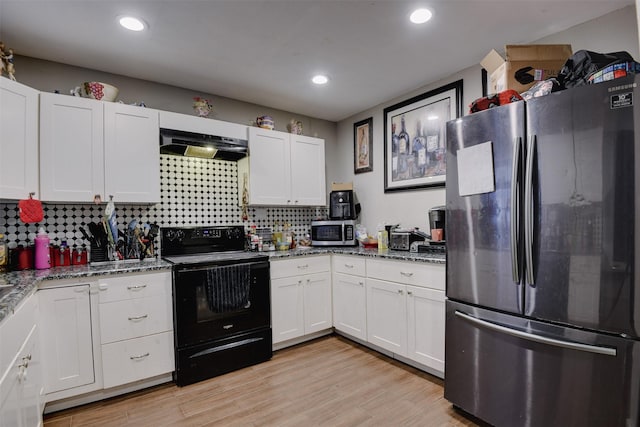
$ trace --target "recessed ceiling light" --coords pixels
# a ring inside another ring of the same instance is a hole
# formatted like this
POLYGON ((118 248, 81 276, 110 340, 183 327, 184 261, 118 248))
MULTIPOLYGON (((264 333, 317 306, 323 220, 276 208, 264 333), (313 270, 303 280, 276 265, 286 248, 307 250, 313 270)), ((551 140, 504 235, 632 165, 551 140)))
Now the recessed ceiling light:
POLYGON ((432 12, 429 9, 423 8, 419 9, 416 9, 415 11, 411 13, 410 18, 411 22, 415 23, 416 24, 420 24, 425 23, 430 20, 432 16, 432 12))
POLYGON ((312 78, 312 82, 315 84, 320 85, 326 84, 328 81, 329 80, 327 76, 318 74, 320 75, 317 75, 312 78))
POLYGON ((144 30, 146 26, 143 21, 137 18, 129 16, 124 16, 119 19, 120 25, 129 30, 134 31, 140 31, 144 30))

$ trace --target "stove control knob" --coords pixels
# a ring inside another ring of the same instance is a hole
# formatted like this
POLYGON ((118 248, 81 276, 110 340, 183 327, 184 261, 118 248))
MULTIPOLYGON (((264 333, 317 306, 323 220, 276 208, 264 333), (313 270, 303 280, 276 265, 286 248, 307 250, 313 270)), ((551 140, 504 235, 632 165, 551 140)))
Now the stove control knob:
POLYGON ((182 241, 184 239, 185 235, 183 230, 177 230, 176 233, 176 238, 178 241, 182 241))
POLYGON ((175 235, 175 231, 173 230, 167 230, 165 236, 168 240, 174 240, 176 236, 175 235))
POLYGON ((241 234, 240 230, 237 228, 232 228, 228 230, 227 229, 227 234, 230 239, 237 239, 241 237, 242 237, 241 234))

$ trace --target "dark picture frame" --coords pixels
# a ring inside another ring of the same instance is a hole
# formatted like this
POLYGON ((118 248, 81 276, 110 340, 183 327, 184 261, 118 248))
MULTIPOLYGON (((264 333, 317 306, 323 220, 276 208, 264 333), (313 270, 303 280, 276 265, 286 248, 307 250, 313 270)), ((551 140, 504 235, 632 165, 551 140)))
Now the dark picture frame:
POLYGON ((391 106, 384 109, 384 192, 411 190, 433 187, 444 186, 446 179, 446 122, 462 116, 462 102, 463 80, 459 80, 391 106))
POLYGON ((354 174, 373 171, 373 117, 354 123, 354 174))

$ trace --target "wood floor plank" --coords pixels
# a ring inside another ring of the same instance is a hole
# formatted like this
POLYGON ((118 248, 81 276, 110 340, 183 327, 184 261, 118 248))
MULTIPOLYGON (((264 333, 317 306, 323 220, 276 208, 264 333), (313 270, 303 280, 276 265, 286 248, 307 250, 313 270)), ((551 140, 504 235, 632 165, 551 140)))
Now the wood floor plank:
POLYGON ((166 384, 141 391, 45 416, 44 427, 111 426, 186 426, 190 427, 213 426, 327 426, 335 427, 376 426, 476 426, 477 424, 452 408, 443 396, 443 381, 339 336, 334 335, 275 352, 270 361, 184 387, 166 384))

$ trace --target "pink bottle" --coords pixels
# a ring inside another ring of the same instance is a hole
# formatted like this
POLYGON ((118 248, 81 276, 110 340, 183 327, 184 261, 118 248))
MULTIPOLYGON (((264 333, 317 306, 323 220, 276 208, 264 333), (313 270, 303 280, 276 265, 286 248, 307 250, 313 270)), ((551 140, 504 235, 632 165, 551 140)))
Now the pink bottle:
POLYGON ((41 227, 35 239, 35 269, 47 269, 51 267, 50 258, 49 244, 50 240, 48 236, 43 227, 41 227))

